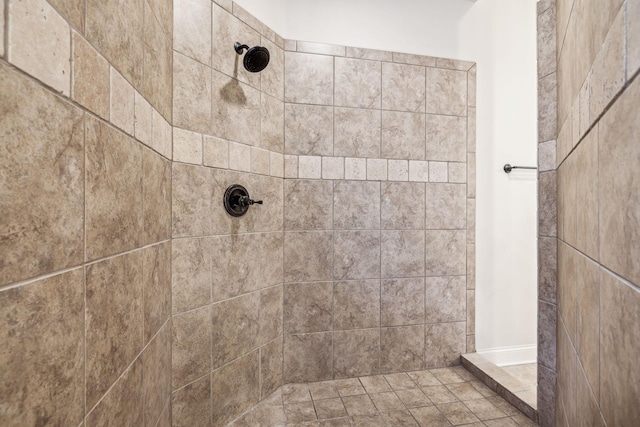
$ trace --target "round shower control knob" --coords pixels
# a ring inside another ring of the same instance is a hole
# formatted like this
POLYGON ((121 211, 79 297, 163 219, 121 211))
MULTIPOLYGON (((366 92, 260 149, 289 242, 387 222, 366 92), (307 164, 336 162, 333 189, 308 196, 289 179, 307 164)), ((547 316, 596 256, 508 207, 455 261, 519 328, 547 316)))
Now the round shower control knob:
POLYGON ((263 200, 255 200, 251 199, 246 188, 238 184, 230 185, 225 192, 223 200, 224 206, 227 212, 234 217, 239 217, 245 214, 251 205, 256 204, 263 204, 263 200))

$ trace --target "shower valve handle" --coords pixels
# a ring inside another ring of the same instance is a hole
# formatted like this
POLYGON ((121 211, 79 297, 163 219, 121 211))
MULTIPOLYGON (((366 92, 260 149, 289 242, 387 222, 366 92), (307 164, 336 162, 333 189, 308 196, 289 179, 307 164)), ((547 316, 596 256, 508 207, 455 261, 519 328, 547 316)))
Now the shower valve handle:
POLYGON ((238 198, 237 205, 244 207, 247 206, 255 204, 263 204, 263 200, 254 200, 249 198, 249 196, 239 196, 238 198))

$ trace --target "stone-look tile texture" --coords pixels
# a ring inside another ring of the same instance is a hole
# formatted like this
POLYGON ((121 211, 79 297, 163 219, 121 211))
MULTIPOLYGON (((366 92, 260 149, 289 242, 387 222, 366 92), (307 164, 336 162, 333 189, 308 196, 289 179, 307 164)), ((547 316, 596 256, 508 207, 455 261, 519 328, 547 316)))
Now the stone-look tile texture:
MULTIPOLYGON (((545 9, 539 18, 539 40, 545 42, 539 53, 540 73, 555 74, 551 51, 556 48, 558 61, 557 68, 557 135, 548 134, 550 140, 556 140, 557 191, 550 185, 540 186, 540 196, 549 211, 557 193, 557 250, 551 227, 545 227, 540 240, 540 299, 545 309, 539 316, 539 352, 539 420, 541 425, 622 425, 635 423, 640 416, 637 406, 630 402, 639 399, 640 369, 629 362, 639 350, 640 320, 637 315, 640 302, 640 257, 638 175, 636 171, 640 162, 640 151, 636 142, 639 126, 637 114, 640 85, 633 77, 636 71, 637 31, 640 20, 637 3, 615 0, 601 7, 593 2, 561 1, 545 9), (553 267, 557 262, 557 321, 556 314, 555 272, 553 267), (557 374, 557 390, 553 386, 557 374)), ((549 107, 556 100, 543 100, 549 107)), ((540 175, 556 174, 553 170, 540 175)))

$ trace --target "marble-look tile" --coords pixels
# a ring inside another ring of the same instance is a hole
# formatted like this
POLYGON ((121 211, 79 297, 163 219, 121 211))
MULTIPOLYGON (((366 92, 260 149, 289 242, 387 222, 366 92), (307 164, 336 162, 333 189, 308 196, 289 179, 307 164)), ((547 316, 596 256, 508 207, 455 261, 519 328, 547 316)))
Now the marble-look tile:
POLYGON ((140 0, 132 1, 122 5, 109 4, 96 0, 87 0, 85 7, 86 18, 85 27, 85 34, 88 41, 98 49, 116 69, 122 73, 128 81, 132 83, 137 89, 141 88, 143 80, 143 62, 139 60, 143 55, 143 28, 144 2, 140 0))
POLYGON ((599 266, 586 257, 579 255, 576 266, 577 274, 577 327, 576 338, 574 343, 583 368, 595 396, 599 396, 599 358, 600 326, 599 322, 600 316, 599 266))
MULTIPOLYGON (((468 114, 469 118, 473 117, 474 122, 475 120, 475 112, 477 93, 477 68, 475 63, 472 68, 468 72, 467 78, 468 92, 468 106, 474 108, 468 108, 468 114)), ((475 123, 474 128, 475 130, 475 123)))
POLYGON ((172 417, 172 425, 176 427, 188 427, 198 425, 209 425, 211 418, 211 378, 209 374, 194 382, 174 392, 172 396, 171 411, 172 417))
POLYGON ((167 0, 153 1, 144 3, 144 24, 143 47, 144 77, 143 88, 137 87, 155 108, 164 116, 168 118, 172 118, 173 66, 172 33, 166 31, 159 19, 153 14, 154 3, 167 2, 167 0))
POLYGON ((288 179, 294 178, 292 179, 298 178, 298 156, 292 155, 284 155, 284 177, 288 179))
POLYGON ((284 155, 279 153, 270 152, 270 172, 269 170, 270 175, 275 177, 284 178, 284 155))
POLYGON ((427 367, 451 366, 460 364, 459 356, 465 352, 466 346, 466 333, 465 322, 454 322, 452 323, 443 323, 427 324, 425 327, 425 361, 427 367))
POLYGON ((381 228, 397 230, 400 229, 420 229, 424 228, 425 220, 425 185, 421 183, 407 182, 382 182, 381 187, 381 228))
POLYGON ((556 17, 555 8, 549 7, 543 13, 539 13, 537 19, 537 35, 538 57, 538 78, 546 76, 555 71, 557 66, 556 41, 556 17))
POLYGON ((332 378, 332 332, 324 332, 324 333, 289 335, 285 335, 284 342, 284 382, 290 382, 313 381, 326 380, 332 378))
POLYGON ((3 404, 0 422, 4 425, 37 424, 44 413, 49 422, 72 425, 81 424, 84 413, 83 402, 84 363, 83 338, 84 331, 83 272, 81 268, 1 292, 0 297, 0 332, 3 337, 3 349, 0 353, 0 362, 3 367, 3 379, 0 388, 3 404))
POLYGON ((425 234, 426 250, 426 276, 433 276, 456 275, 464 275, 466 271, 466 241, 465 237, 466 233, 464 230, 426 230, 425 234))
POLYGON ((280 153, 284 152, 284 145, 285 137, 284 128, 285 115, 284 102, 263 93, 261 95, 261 130, 260 147, 280 153))
POLYGON ((143 425, 143 409, 144 405, 143 398, 143 365, 142 361, 139 357, 123 374, 95 408, 88 413, 85 422, 85 426, 104 425, 109 425, 112 423, 115 425, 143 425))
POLYGON ((467 73, 462 71, 431 68, 427 68, 426 89, 426 93, 427 105, 426 112, 430 114, 436 114, 465 116, 467 112, 467 73))
POLYGON ((289 232, 285 233, 284 242, 284 281, 287 282, 321 280, 327 280, 331 279, 332 272, 333 232, 320 231, 322 232, 289 232))
POLYGON ((425 115, 421 114, 407 112, 387 111, 382 111, 381 126, 381 144, 380 151, 383 158, 409 159, 422 160, 425 158, 425 115))
POLYGON ((261 397, 263 398, 276 390, 283 385, 283 374, 282 370, 283 362, 283 340, 281 336, 267 344, 260 349, 261 388, 261 397))
POLYGON ((393 59, 392 52, 370 49, 354 47, 350 47, 346 46, 346 56, 349 57, 361 59, 366 59, 380 61, 384 61, 391 62, 393 59))
POLYGON ((249 145, 241 144, 233 142, 229 142, 229 168, 233 170, 245 172, 251 172, 251 148, 249 145))
POLYGON ((429 182, 429 162, 425 161, 417 161, 409 160, 409 181, 418 182, 429 182))
POLYGON ((229 144, 226 140, 219 138, 207 136, 204 136, 203 141, 203 162, 205 166, 209 166, 217 168, 226 169, 229 167, 229 144))
POLYGON ((80 264, 83 257, 83 190, 84 170, 83 115, 81 111, 62 101, 34 82, 5 65, 0 65, 0 168, 3 172, 2 186, 0 186, 0 215, 3 219, 0 232, 4 236, 0 244, 0 286, 20 280, 80 264))
POLYGON ((260 74, 247 71, 242 64, 245 55, 238 55, 234 48, 234 43, 237 42, 251 46, 260 45, 261 39, 260 34, 242 21, 217 5, 213 5, 213 26, 211 62, 213 69, 258 89, 260 88, 260 74))
MULTIPOLYGON (((340 398, 332 398, 334 399, 329 399, 314 401, 315 410, 319 420, 333 419, 335 418, 347 416, 346 410, 340 398)), ((347 418, 347 426, 351 427, 350 426, 350 422, 347 418)), ((335 425, 333 424, 327 424, 330 425, 335 425)))
POLYGON ((285 52, 285 101, 290 102, 315 104, 320 105, 333 105, 333 92, 326 89, 334 86, 334 58, 330 56, 326 56, 293 52, 285 52))
POLYGON ((406 160, 388 160, 388 179, 391 181, 409 181, 409 162, 406 160))
POLYGON ((556 140, 550 140, 552 141, 543 142, 538 144, 538 167, 540 172, 553 171, 556 167, 556 140))
POLYGON ((403 427, 418 427, 419 425, 411 414, 408 410, 399 410, 395 411, 385 412, 380 414, 384 421, 389 425, 403 427))
POLYGON ((212 407, 212 426, 224 426, 243 412, 258 402, 260 395, 259 380, 260 376, 259 369, 259 356, 257 350, 237 359, 221 368, 213 371, 211 377, 211 392, 214 397, 212 407))
POLYGON ((171 235, 171 163, 155 153, 147 149, 143 149, 143 175, 142 179, 143 187, 143 225, 142 244, 148 244, 169 238, 171 235))
POLYGON ((388 372, 419 370, 424 368, 424 325, 418 325, 416 326, 406 326, 391 328, 381 328, 381 371, 388 372))
POLYGON ((477 131, 476 122, 476 107, 468 107, 467 128, 467 152, 476 152, 476 135, 477 131))
POLYGON ((410 411, 414 417, 420 424, 422 427, 433 426, 446 426, 450 424, 444 415, 439 411, 437 407, 433 406, 425 406, 427 407, 411 408, 410 411))
POLYGON ((461 321, 465 321, 466 301, 466 285, 465 276, 443 276, 441 277, 428 277, 425 279, 426 309, 426 315, 425 319, 426 323, 431 323, 461 321))
POLYGON ((335 331, 333 338, 333 366, 335 378, 350 378, 361 375, 368 375, 378 373, 379 369, 380 333, 378 329, 363 330, 335 331))
POLYGON ((110 114, 109 119, 112 124, 121 129, 128 134, 133 136, 135 129, 135 90, 114 68, 110 68, 110 114))
POLYGON ((557 346, 558 350, 557 359, 557 401, 560 401, 561 405, 564 409, 565 415, 568 421, 573 424, 575 419, 576 409, 576 355, 573 349, 571 340, 560 317, 558 320, 558 342, 557 346))
POLYGON ((426 122, 426 160, 432 160, 449 161, 466 162, 467 142, 467 120, 462 117, 426 114, 425 118, 426 122))
POLYGON ((538 242, 538 280, 539 286, 538 291, 539 299, 548 302, 556 304, 557 272, 558 244, 556 238, 539 237, 538 242))
POLYGON ((558 313, 562 318, 571 339, 575 342, 577 320, 577 264, 579 253, 574 249, 568 245, 562 242, 558 248, 558 289, 557 293, 558 313))
MULTIPOLYGON (((368 395, 358 395, 354 396, 346 396, 342 398, 343 402, 348 413, 352 418, 353 423, 358 426, 362 425, 357 422, 356 419, 362 416, 376 416, 377 410, 371 399, 368 395)), ((365 424, 370 427, 378 424, 365 424)), ((360 421, 365 421, 364 419, 360 421)))
POLYGON ((211 370, 212 344, 212 327, 211 306, 206 306, 195 310, 173 316, 172 363, 172 385, 175 390, 197 379, 211 370))
POLYGON ((476 198, 476 153, 467 153, 467 198, 476 198))
POLYGON ((555 139, 558 130, 557 93, 557 74, 554 72, 539 80, 538 89, 538 140, 539 142, 555 139))
POLYGON ((380 108, 381 90, 381 63, 377 61, 373 61, 361 59, 343 58, 335 58, 335 71, 334 106, 365 108, 380 108))
POLYGON ((172 229, 173 237, 207 235, 211 234, 212 229, 211 218, 212 206, 214 195, 213 180, 211 174, 211 169, 205 167, 176 163, 172 163, 172 229))
POLYGON ((425 317, 425 297, 424 278, 410 278, 408 279, 398 279, 382 280, 381 287, 381 326, 401 326, 417 324, 423 324, 425 317))
POLYGON ((260 291, 259 333, 258 340, 260 345, 264 344, 276 338, 283 333, 283 285, 276 286, 260 291))
POLYGON ((281 392, 282 400, 285 405, 291 403, 310 402, 312 401, 312 397, 310 393, 310 388, 308 384, 303 382, 304 383, 288 383, 283 386, 281 392))
POLYGON ((318 422, 311 423, 307 423, 304 421, 315 421, 317 417, 314 406, 312 402, 298 402, 300 403, 285 404, 284 407, 285 415, 288 425, 300 425, 304 426, 306 425, 317 426, 318 422))
POLYGON ((328 381, 323 381, 310 383, 308 384, 311 395, 313 400, 318 400, 336 398, 340 397, 335 385, 334 381, 330 380, 328 381))
POLYGON ((213 301, 220 301, 257 290, 263 286, 267 286, 265 277, 261 277, 261 269, 262 243, 260 234, 241 234, 237 235, 225 235, 212 238, 210 242, 212 258, 212 293, 213 301))
POLYGON ((553 425, 555 417, 556 387, 556 372, 538 364, 538 395, 537 407, 538 411, 538 421, 541 426, 553 425))
POLYGON ((364 158, 345 158, 345 180, 366 180, 366 170, 367 160, 364 158))
POLYGON ((154 109, 152 110, 152 137, 150 146, 166 158, 171 159, 172 153, 172 127, 163 116, 154 109))
POLYGON ((413 389, 395 391, 407 408, 427 406, 431 406, 431 402, 421 390, 417 388, 413 389))
POLYGON ((344 161, 344 157, 322 157, 322 179, 327 180, 343 180, 345 168, 344 161))
POLYGON ((435 385, 433 386, 422 387, 421 389, 430 400, 436 405, 444 403, 449 403, 459 401, 444 385, 435 385))
POLYGON ((450 403, 438 405, 437 407, 453 425, 467 424, 479 421, 479 420, 463 403, 459 402, 453 402, 455 403, 450 403))
POLYGON ((392 391, 392 389, 383 375, 376 375, 374 376, 360 377, 359 379, 368 394, 371 395, 379 393, 388 392, 392 391))
POLYGON ((435 58, 435 65, 437 68, 454 69, 452 70, 468 71, 474 67, 475 63, 468 61, 459 60, 444 58, 435 58))
POLYGON ((211 129, 212 105, 212 95, 211 72, 206 66, 175 51, 173 61, 173 125, 186 129, 199 132, 209 133, 211 129))
POLYGON ((257 291, 242 296, 217 303, 211 306, 212 340, 212 355, 211 360, 212 368, 216 369, 258 347, 260 295, 257 291))
POLYGON ((640 84, 635 80, 607 113, 600 122, 598 175, 599 179, 598 193, 600 202, 599 217, 600 259, 603 264, 633 283, 640 283, 640 264, 636 255, 640 252, 640 217, 638 213, 640 206, 640 195, 637 190, 639 183, 639 178, 636 170, 640 155, 640 148, 636 142, 636 136, 640 125, 633 111, 637 108, 640 97, 640 84))
POLYGON ((402 63, 430 67, 434 67, 436 63, 436 58, 422 55, 408 54, 410 53, 392 52, 393 62, 398 63, 402 63))
POLYGON ((386 231, 384 229, 381 233, 381 275, 383 278, 396 277, 412 277, 423 276, 425 272, 425 240, 423 231, 409 230, 403 230, 399 231, 393 230, 386 231))
POLYGON ((426 229, 466 229, 466 186, 463 184, 442 184, 426 183, 426 229))
POLYGON ((467 264, 466 268, 467 280, 467 289, 475 289, 476 273, 476 244, 467 244, 467 255, 466 260, 467 264))
POLYGON ((429 161, 429 182, 444 183, 448 181, 448 162, 439 162, 429 161))
POLYGON ((341 56, 345 56, 346 50, 344 46, 333 45, 329 44, 308 42, 302 41, 297 41, 296 48, 298 52, 303 52, 324 55, 341 56))
POLYGON ((333 307, 333 326, 334 330, 345 329, 375 328, 379 326, 380 310, 380 282, 377 280, 362 280, 360 281, 351 281, 337 282, 334 284, 333 307))
POLYGON ((279 47, 263 36, 262 38, 262 45, 268 49, 270 53, 270 61, 268 67, 261 72, 261 89, 263 93, 270 95, 281 101, 284 101, 284 60, 285 56, 284 51, 281 47, 279 47))
POLYGON ((552 369, 556 369, 556 362, 557 324, 558 320, 557 315, 557 306, 539 300, 538 305, 538 341, 537 345, 538 353, 538 363, 552 369))
POLYGON ((539 174, 538 185, 539 188, 538 193, 538 228, 540 236, 544 236, 553 237, 557 235, 557 230, 560 224, 557 209, 558 200, 557 179, 557 171, 545 172, 539 174))
POLYGON ((369 395, 379 412, 380 412, 404 409, 404 405, 394 392, 390 391, 369 395))
POLYGON ((284 224, 285 230, 301 230, 322 229, 327 230, 332 228, 333 216, 333 182, 325 180, 284 180, 284 224))
POLYGON ((375 278, 380 277, 380 231, 376 230, 350 230, 348 231, 334 231, 334 238, 333 269, 333 278, 337 280, 369 278, 375 278))
MULTIPOLYGON (((627 19, 626 40, 627 55, 626 57, 627 79, 630 79, 640 67, 640 22, 636 19, 627 19)), ((631 16, 636 17, 640 15, 640 2, 634 0, 627 3, 627 16, 631 16)))
POLYGON ((173 130, 173 161, 195 164, 199 165, 203 163, 203 138, 202 134, 174 127, 173 130))
POLYGON ((302 333, 328 331, 332 329, 333 307, 333 286, 332 282, 320 282, 316 283, 292 283, 284 285, 284 298, 283 302, 284 324, 284 331, 287 333, 302 333))
POLYGON ((144 323, 144 343, 147 344, 171 315, 171 242, 166 242, 143 249, 143 291, 144 299, 143 303, 144 323))
POLYGON ((333 154, 337 156, 376 157, 380 157, 381 125, 381 115, 379 110, 348 108, 335 108, 334 115, 334 131, 333 154))
POLYGON ((467 199, 466 208, 466 218, 467 240, 467 244, 475 244, 476 226, 476 199, 467 199))
POLYGON ((379 181, 383 181, 387 180, 387 161, 384 159, 367 159, 367 180, 379 181))
POLYGON ((440 381, 430 372, 425 370, 426 371, 409 372, 408 375, 419 387, 425 387, 441 385, 440 381))
POLYGON ((590 387, 586 377, 580 368, 578 369, 576 389, 577 395, 576 397, 577 401, 581 403, 581 407, 576 416, 576 421, 578 425, 587 425, 596 427, 603 427, 606 425, 601 413, 598 403, 590 387))
POLYGON ((257 145, 260 140, 260 133, 261 107, 261 95, 258 89, 218 72, 212 71, 212 99, 213 103, 212 112, 213 130, 215 135, 226 139, 250 145, 257 145), (237 117, 242 117, 247 126, 237 126, 237 117))
POLYGON ((212 39, 212 2, 204 0, 176 0, 173 6, 174 13, 173 20, 173 50, 197 60, 206 65, 211 65, 212 39))
POLYGON ((637 333, 640 322, 640 295, 637 289, 631 287, 601 268, 600 277, 600 404, 607 425, 624 425, 629 423, 633 424, 635 420, 640 419, 640 407, 632 402, 638 402, 640 394, 640 384, 639 371, 633 362, 634 356, 638 354, 638 346, 637 333), (625 393, 618 393, 622 389, 625 393))
POLYGON ((86 270, 86 396, 87 406, 92 407, 103 395, 134 359, 143 346, 143 251, 135 252, 90 265, 86 270))
POLYGON ((84 2, 81 0, 51 0, 49 3, 56 8, 59 13, 76 28, 83 32, 84 26, 84 2))
POLYGON ((342 181, 336 181, 334 184, 334 223, 333 225, 335 229, 376 229, 380 227, 380 183, 376 182, 342 181))
POLYGON ((285 103, 285 129, 284 133, 285 143, 285 151, 287 154, 320 155, 333 155, 333 108, 324 106, 295 104, 285 103))
POLYGON ((66 96, 70 96, 71 52, 71 34, 69 26, 53 7, 43 0, 29 0, 13 3, 8 9, 8 19, 10 23, 7 36, 8 47, 7 51, 9 62, 66 96))
POLYGON ((106 60, 77 33, 73 32, 72 83, 72 95, 73 99, 93 112, 106 119, 109 119, 109 97, 110 93, 109 78, 109 65, 106 60))
POLYGON ((343 397, 347 396, 360 395, 365 394, 365 390, 357 378, 351 378, 349 379, 339 379, 335 381, 335 384, 339 394, 343 397))
POLYGON ((321 179, 321 157, 317 156, 298 156, 298 177, 306 179, 321 179))
POLYGON ((455 383, 446 385, 447 389, 452 392, 453 395, 461 401, 465 402, 484 398, 483 395, 467 382, 463 382, 461 383, 455 383))
POLYGON ((149 147, 153 147, 153 116, 154 110, 150 103, 141 94, 136 91, 134 95, 134 130, 135 138, 149 147))
POLYGON ((144 401, 144 415, 145 425, 149 427, 155 427, 162 414, 164 408, 171 396, 171 325, 167 322, 161 331, 160 331, 146 348, 142 355, 142 360, 143 378, 142 389, 144 401))
POLYGON ((425 113, 425 106, 426 72, 424 67, 411 65, 383 62, 382 65, 382 109, 387 110, 418 112, 425 113))

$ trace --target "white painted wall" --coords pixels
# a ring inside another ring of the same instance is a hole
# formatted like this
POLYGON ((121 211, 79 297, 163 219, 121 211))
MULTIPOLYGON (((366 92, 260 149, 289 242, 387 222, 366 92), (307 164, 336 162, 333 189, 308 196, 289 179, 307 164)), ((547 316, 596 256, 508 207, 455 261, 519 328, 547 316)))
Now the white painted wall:
POLYGON ((536 0, 279 0, 236 0, 268 24, 275 19, 266 4, 273 3, 279 8, 284 1, 284 28, 275 28, 284 38, 412 53, 466 60, 477 61, 477 236, 476 345, 478 350, 502 364, 535 360, 537 298, 536 235, 536 172, 504 174, 502 167, 505 163, 536 166, 537 135, 536 0))

